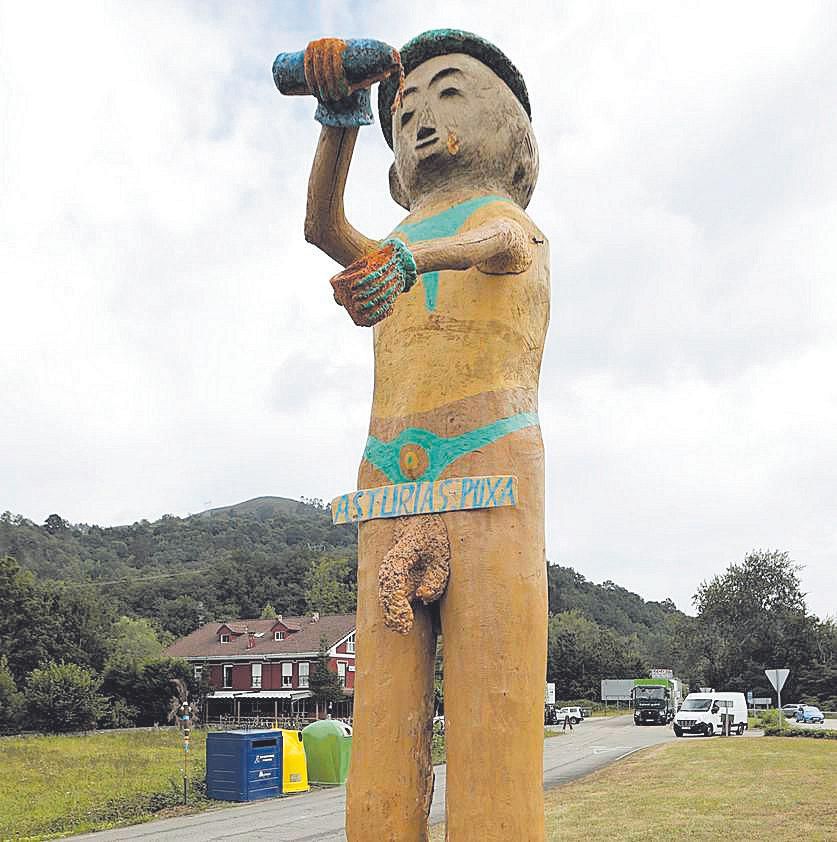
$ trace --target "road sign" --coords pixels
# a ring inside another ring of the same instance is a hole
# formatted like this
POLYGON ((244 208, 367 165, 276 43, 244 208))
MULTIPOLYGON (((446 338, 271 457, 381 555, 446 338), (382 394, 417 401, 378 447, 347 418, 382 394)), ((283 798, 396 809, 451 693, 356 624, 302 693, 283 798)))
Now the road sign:
POLYGON ((780 693, 783 686, 789 674, 789 669, 781 669, 775 668, 773 669, 766 669, 765 673, 775 690, 780 693))
POLYGON ((748 691, 746 695, 747 695, 747 701, 751 706, 753 702, 753 693, 752 691, 748 691))
POLYGON ((550 704, 554 705, 556 700, 556 692, 555 683, 550 682, 545 684, 545 704, 550 704))
MULTIPOLYGON (((766 675, 777 692, 777 709, 781 709, 782 705, 781 700, 781 690, 789 674, 789 669, 785 668, 774 668, 765 670, 766 675)), ((784 718, 779 712, 778 719, 780 731, 783 727, 783 722, 784 718)))

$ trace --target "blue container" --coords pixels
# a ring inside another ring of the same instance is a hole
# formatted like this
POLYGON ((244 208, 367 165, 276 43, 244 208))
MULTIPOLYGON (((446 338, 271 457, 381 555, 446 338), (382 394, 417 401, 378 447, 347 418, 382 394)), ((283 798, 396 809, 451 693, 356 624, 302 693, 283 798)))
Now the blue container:
POLYGON ((206 748, 206 768, 207 796, 212 799, 244 802, 278 796, 282 793, 282 731, 268 730, 259 731, 247 730, 235 730, 224 732, 212 732, 207 735, 206 748))

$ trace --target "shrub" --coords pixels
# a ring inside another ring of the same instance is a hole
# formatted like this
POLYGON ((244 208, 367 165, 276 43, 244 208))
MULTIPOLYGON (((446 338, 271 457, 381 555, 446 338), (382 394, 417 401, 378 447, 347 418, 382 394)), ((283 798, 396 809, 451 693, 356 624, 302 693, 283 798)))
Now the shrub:
POLYGON ((66 732, 93 728, 99 719, 105 715, 108 706, 106 698, 98 693, 102 681, 93 671, 74 664, 50 662, 32 671, 27 678, 25 703, 21 719, 23 727, 50 732, 66 732))
POLYGON ((0 656, 0 729, 7 729, 15 723, 21 708, 22 696, 18 691, 13 677, 8 667, 8 662, 6 656, 0 656))
POLYGON ((764 736, 792 737, 798 737, 828 740, 837 740, 837 731, 832 730, 792 727, 779 728, 774 726, 765 727, 764 736))
POLYGON ((785 722, 784 715, 778 709, 771 709, 769 710, 761 710, 756 713, 755 718, 755 727, 767 729, 770 728, 777 728, 785 722))
POLYGON ((129 704, 123 699, 114 699, 104 717, 104 718, 99 724, 104 727, 109 728, 128 728, 133 727, 136 723, 138 712, 137 708, 129 704))

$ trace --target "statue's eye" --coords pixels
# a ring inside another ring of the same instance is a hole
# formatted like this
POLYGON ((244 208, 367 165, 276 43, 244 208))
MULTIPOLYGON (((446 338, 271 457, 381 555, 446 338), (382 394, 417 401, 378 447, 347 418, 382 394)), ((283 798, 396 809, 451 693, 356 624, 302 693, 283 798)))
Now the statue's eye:
POLYGON ((402 114, 401 120, 401 126, 403 127, 407 125, 414 115, 414 111, 407 111, 402 114))
POLYGON ((461 96, 461 91, 454 87, 445 87, 440 93, 440 97, 444 98, 446 97, 461 96))

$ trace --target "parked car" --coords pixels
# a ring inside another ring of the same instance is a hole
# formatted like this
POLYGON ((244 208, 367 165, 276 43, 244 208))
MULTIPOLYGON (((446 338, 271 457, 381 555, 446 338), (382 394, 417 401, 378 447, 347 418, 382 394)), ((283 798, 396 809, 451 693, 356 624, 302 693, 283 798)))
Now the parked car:
POLYGON ((579 707, 563 707, 557 711, 557 718, 559 724, 565 720, 569 715, 570 722, 574 725, 582 721, 584 717, 582 709, 579 707))
POLYGON ((801 704, 797 703, 795 704, 789 704, 783 705, 781 709, 784 716, 789 719, 795 718, 797 711, 801 710, 805 706, 801 704))
POLYGON ((796 722, 807 723, 824 723, 824 715, 820 709, 814 706, 805 705, 801 705, 795 716, 796 722))

